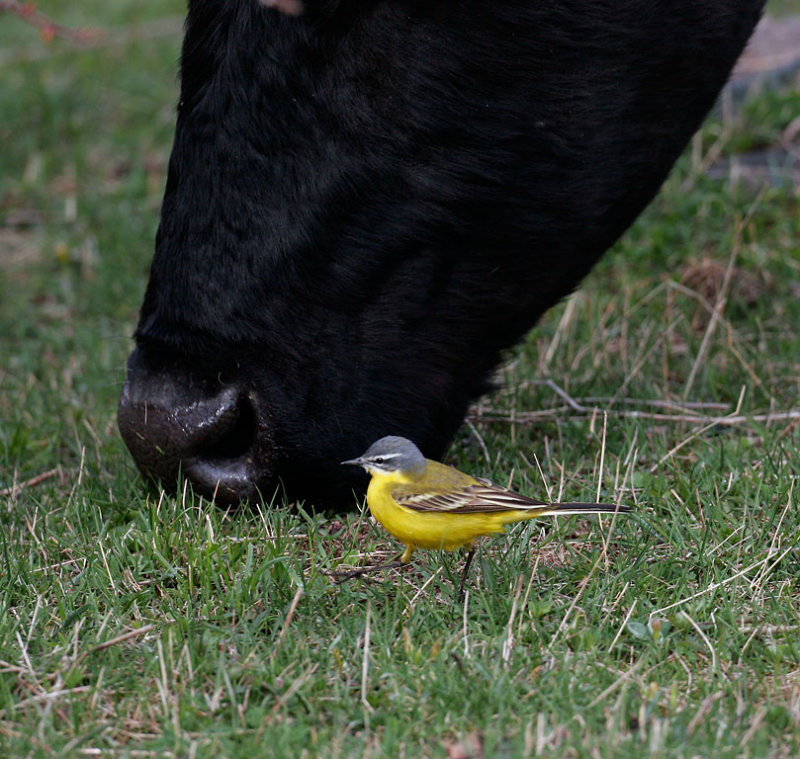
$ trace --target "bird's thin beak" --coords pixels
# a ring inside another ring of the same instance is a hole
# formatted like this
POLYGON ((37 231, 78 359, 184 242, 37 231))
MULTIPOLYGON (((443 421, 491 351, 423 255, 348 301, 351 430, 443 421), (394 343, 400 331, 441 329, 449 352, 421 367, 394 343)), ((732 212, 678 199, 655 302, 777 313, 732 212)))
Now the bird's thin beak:
POLYGON ((358 458, 349 460, 342 461, 341 464, 344 465, 363 466, 363 457, 358 458))

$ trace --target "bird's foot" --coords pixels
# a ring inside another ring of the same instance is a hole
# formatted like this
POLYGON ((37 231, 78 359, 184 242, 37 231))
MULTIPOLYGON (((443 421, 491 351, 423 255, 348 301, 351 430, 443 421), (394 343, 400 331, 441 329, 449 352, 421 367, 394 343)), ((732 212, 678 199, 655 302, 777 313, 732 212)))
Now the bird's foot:
POLYGON ((327 573, 334 578, 335 584, 340 584, 354 578, 380 571, 388 569, 399 568, 405 565, 399 558, 395 560, 384 564, 359 567, 345 572, 335 572, 327 573))

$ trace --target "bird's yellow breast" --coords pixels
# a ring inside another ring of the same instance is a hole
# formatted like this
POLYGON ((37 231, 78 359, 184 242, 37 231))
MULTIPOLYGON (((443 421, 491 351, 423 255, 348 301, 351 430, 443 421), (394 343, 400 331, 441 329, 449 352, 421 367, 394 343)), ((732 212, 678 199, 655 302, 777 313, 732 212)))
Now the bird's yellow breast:
POLYGON ((478 483, 473 478, 449 467, 429 461, 424 471, 417 475, 399 472, 385 473, 373 471, 367 494, 367 503, 372 514, 391 535, 408 546, 430 549, 441 549, 452 550, 471 543, 479 536, 502 532, 505 524, 531 517, 520 510, 492 513, 452 513, 445 511, 418 511, 397 503, 393 495, 397 490, 437 493, 478 483))

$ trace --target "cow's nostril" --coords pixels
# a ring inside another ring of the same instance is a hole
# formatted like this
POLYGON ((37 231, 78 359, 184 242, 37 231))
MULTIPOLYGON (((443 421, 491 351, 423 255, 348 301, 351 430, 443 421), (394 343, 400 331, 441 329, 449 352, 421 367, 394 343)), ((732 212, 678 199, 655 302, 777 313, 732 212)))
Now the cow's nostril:
POLYGON ((222 416, 214 417, 213 426, 204 444, 199 447, 195 455, 200 458, 210 461, 222 461, 239 459, 251 453, 255 444, 257 427, 254 408, 246 396, 240 396, 231 407, 230 412, 222 416))
POLYGON ((235 504, 243 500, 251 501, 262 495, 269 498, 268 488, 275 488, 271 478, 267 477, 263 463, 267 458, 261 447, 258 436, 257 414, 253 404, 248 396, 240 395, 224 409, 224 413, 214 415, 205 432, 202 443, 182 463, 183 473, 190 481, 196 491, 223 504, 235 504))

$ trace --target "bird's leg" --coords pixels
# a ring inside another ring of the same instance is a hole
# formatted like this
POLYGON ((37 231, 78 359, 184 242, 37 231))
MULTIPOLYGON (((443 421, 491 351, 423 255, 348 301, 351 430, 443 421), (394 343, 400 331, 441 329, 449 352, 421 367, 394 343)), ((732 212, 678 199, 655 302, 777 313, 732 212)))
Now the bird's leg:
POLYGON ((466 580, 475 552, 475 546, 473 542, 470 546, 460 580, 458 594, 458 602, 461 603, 464 598, 464 588, 466 580))

